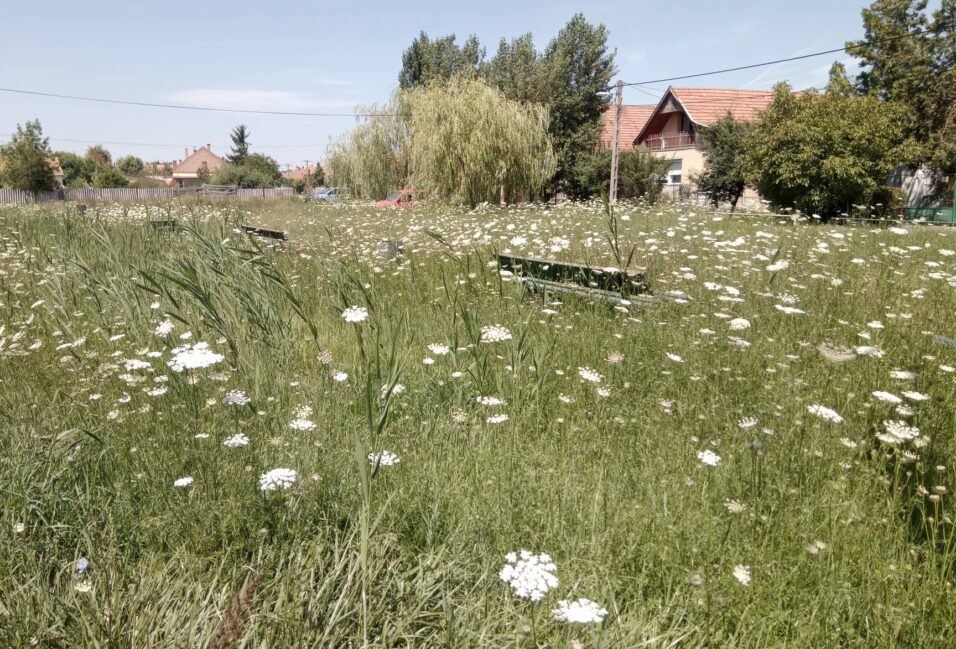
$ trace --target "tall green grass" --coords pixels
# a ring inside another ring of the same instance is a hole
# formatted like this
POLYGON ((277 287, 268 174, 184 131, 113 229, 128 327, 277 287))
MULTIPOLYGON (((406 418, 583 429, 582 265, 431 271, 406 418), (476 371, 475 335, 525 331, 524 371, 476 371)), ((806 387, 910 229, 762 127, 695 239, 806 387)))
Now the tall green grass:
POLYGON ((0 645, 14 647, 950 647, 956 645, 952 517, 956 362, 956 255, 956 231, 910 227, 905 233, 622 204, 611 222, 599 204, 464 211, 436 206, 384 213, 360 205, 318 206, 272 203, 245 210, 188 204, 164 212, 184 226, 173 232, 146 226, 156 209, 100 207, 81 215, 53 208, 0 208, 0 539, 0 645), (503 251, 614 266, 643 265, 656 292, 682 299, 628 313, 568 296, 562 305, 543 303, 497 273, 492 254, 503 251), (506 553, 523 548, 553 555, 561 585, 538 604, 517 600, 496 576, 506 553), (593 599, 610 611, 601 625, 569 628, 550 619, 558 599, 593 599), (173 348, 200 340, 225 357, 214 367, 176 374, 166 365, 173 348), (877 440, 885 419, 918 426, 927 445, 892 449, 877 440), (833 362, 817 351, 820 344, 878 347, 886 355, 833 362), (261 492, 258 476, 278 466, 296 469, 299 479, 289 491, 261 492), (243 222, 289 230, 289 245, 267 245, 235 230, 243 222), (905 418, 871 392, 928 394, 905 418), (387 260, 374 252, 383 238, 404 240, 406 254, 387 260), (302 405, 311 406, 315 430, 292 430, 288 425, 302 405), (402 458, 397 466, 370 465, 366 454, 388 449, 402 458), (511 340, 482 343, 481 327, 507 326, 511 340), (845 419, 836 425, 807 412, 814 403, 833 408, 845 419), (340 315, 346 306, 365 306, 369 320, 350 325, 340 315), (233 388, 250 396, 245 407, 221 403, 233 388), (227 449, 221 442, 240 432, 251 445, 227 449), (697 461, 706 448, 722 457, 716 468, 697 461), (581 380, 579 367, 601 374, 600 386, 581 380), (750 566, 749 586, 732 576, 737 565, 750 566), (149 361, 151 370, 125 369, 130 358, 149 361), (480 406, 477 396, 498 396, 504 406, 480 406), (153 332, 167 318, 174 326, 167 337, 153 332), (731 318, 748 319, 750 329, 731 330, 731 318), (911 381, 891 378, 893 369, 915 372, 911 381), (779 273, 765 270, 776 259, 790 262, 779 273), (451 348, 445 356, 427 349, 435 342, 451 348), (194 478, 189 488, 172 487, 184 475, 194 478), (805 311, 787 316, 776 304, 805 311))

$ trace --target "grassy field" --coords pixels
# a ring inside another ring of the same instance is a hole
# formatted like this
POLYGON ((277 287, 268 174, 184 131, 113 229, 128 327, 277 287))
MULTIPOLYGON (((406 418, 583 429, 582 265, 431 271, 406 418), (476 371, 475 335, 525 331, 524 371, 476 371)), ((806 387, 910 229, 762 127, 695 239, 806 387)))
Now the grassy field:
POLYGON ((464 210, 433 207, 400 212, 282 202, 255 206, 101 207, 79 214, 64 207, 0 207, 0 636, 2 647, 488 647, 956 647, 953 506, 956 464, 956 229, 868 229, 660 207, 620 206, 610 223, 601 205, 464 210), (570 297, 561 304, 532 298, 493 265, 495 251, 619 266, 632 246, 657 293, 677 298, 656 307, 619 309, 570 297), (534 601, 500 578, 508 553, 547 553, 554 565, 503 575, 537 592, 534 601), (558 603, 580 597, 607 611, 599 624, 556 621, 558 603), (239 222, 289 230, 291 244, 272 247, 237 232, 239 222), (405 254, 391 259, 375 254, 382 239, 404 240, 405 254), (150 228, 150 218, 177 218, 179 231, 150 228), (616 228, 618 256, 606 235, 616 228))

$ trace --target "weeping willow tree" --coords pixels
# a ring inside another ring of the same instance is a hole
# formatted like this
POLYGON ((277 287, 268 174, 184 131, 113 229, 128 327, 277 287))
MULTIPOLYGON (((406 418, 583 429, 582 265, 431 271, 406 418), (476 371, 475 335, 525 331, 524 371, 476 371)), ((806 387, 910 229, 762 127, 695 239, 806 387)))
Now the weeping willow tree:
POLYGON ((415 186, 445 198, 455 197, 471 205, 486 201, 497 201, 501 192, 511 199, 529 199, 537 196, 556 170, 555 157, 548 131, 548 110, 542 106, 511 101, 499 91, 476 79, 459 77, 445 82, 434 82, 407 92, 404 98, 411 144, 413 175, 415 186))
POLYGON ((352 132, 341 136, 330 144, 327 154, 326 170, 333 186, 349 189, 352 194, 360 198, 383 199, 393 188, 405 186, 410 175, 410 152, 408 131, 400 94, 396 94, 388 103, 382 106, 370 106, 359 109, 358 114, 367 116, 352 132))

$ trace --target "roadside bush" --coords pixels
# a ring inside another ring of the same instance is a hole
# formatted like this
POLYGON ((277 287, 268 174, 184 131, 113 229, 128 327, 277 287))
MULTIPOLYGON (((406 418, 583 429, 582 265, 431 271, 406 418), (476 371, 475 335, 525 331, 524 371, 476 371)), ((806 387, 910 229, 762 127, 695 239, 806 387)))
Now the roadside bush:
MULTIPOLYGON (((620 152, 619 161, 618 194, 619 198, 643 198, 650 202, 656 201, 662 192, 660 179, 666 171, 669 163, 642 151, 620 152)), ((598 151, 578 162, 574 169, 574 185, 581 192, 573 198, 589 198, 609 191, 611 158, 611 151, 598 151)))
POLYGON ((92 186, 96 188, 122 188, 129 186, 129 181, 118 171, 112 167, 100 167, 94 174, 92 178, 92 186))

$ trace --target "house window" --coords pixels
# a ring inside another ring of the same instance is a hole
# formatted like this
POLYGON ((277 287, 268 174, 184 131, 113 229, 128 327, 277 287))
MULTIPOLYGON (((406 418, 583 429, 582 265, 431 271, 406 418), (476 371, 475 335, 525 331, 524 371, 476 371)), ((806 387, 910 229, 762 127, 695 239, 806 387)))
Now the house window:
POLYGON ((671 163, 666 175, 667 180, 666 185, 680 185, 682 177, 682 160, 673 160, 671 163))

